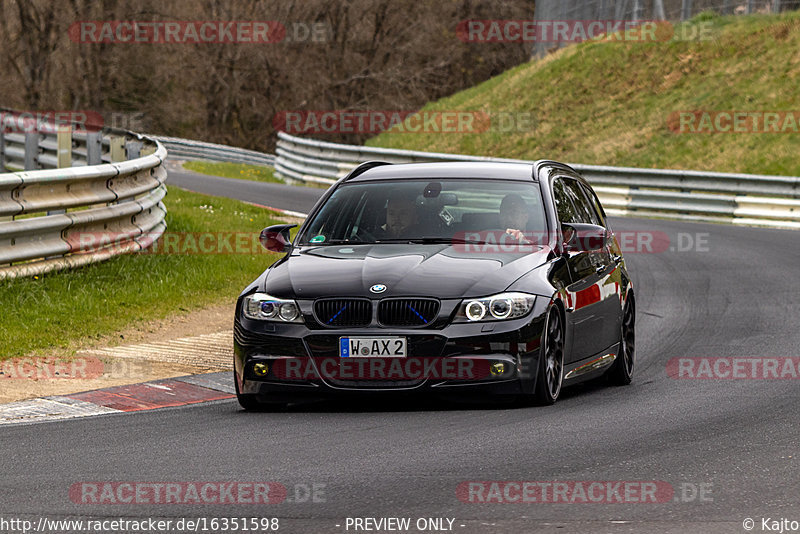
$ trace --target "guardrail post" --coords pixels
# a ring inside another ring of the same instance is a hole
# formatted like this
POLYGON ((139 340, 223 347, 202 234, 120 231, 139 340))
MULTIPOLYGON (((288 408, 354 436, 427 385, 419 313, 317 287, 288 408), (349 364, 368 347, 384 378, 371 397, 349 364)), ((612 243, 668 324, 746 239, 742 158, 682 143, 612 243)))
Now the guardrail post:
POLYGON ((72 166, 72 131, 70 126, 59 126, 57 133, 57 168, 68 168, 72 166))
POLYGON ((88 132, 86 141, 87 145, 87 166, 97 165, 102 164, 102 132, 88 132))
POLYGON ((37 161, 39 145, 39 132, 25 132, 25 147, 24 170, 35 170, 37 167, 37 161))
POLYGON ((745 13, 748 14, 754 13, 753 12, 755 2, 755 0, 747 0, 745 13))
POLYGON ((782 4, 781 0, 773 0, 772 5, 772 9, 773 13, 780 13, 782 4))
POLYGON ((127 160, 136 159, 140 157, 142 147, 142 143, 137 141, 127 141, 126 146, 127 160))
MULTIPOLYGON (((142 142, 130 140, 125 143, 125 150, 128 160, 136 159, 140 157, 142 148, 142 142)), ((133 197, 124 199, 118 201, 119 204, 123 203, 132 202, 135 200, 133 197)))
MULTIPOLYGON (((57 168, 70 168, 72 163, 72 133, 71 126, 58 125, 56 139, 57 137, 57 168)), ((55 209, 47 211, 47 215, 53 215, 66 213, 66 209, 55 209)), ((50 259, 53 257, 46 257, 46 259, 50 259)))
POLYGON ((109 139, 110 159, 112 163, 117 162, 125 161, 125 140, 123 137, 115 136, 110 136, 109 139))

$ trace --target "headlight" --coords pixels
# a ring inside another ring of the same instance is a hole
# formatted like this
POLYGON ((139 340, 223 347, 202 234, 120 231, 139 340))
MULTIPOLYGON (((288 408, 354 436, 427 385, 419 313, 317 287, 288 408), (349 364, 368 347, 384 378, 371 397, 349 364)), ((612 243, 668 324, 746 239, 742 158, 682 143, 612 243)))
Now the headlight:
POLYGON ((257 320, 283 322, 302 323, 303 321, 299 308, 294 300, 282 299, 276 298, 263 293, 255 293, 245 297, 243 301, 243 312, 245 316, 250 319, 257 320))
POLYGON ((495 321, 515 319, 523 317, 529 313, 533 308, 536 296, 524 293, 510 292, 495 295, 483 298, 463 300, 459 307, 454 322, 463 323, 495 321))

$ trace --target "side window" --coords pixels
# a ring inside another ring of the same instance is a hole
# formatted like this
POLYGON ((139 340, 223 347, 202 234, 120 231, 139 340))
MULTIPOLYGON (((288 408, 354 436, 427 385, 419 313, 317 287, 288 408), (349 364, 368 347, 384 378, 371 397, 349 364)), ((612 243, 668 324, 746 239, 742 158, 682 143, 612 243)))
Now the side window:
POLYGON ((581 186, 576 180, 566 179, 564 181, 568 193, 574 202, 577 212, 578 222, 599 225, 601 225, 601 221, 590 203, 581 186))
POLYGON ((576 223, 580 222, 578 218, 576 207, 571 199, 562 179, 556 178, 553 182, 553 197, 558 217, 560 223, 576 223))
POLYGON ((605 218, 606 220, 606 214, 595 193, 592 189, 581 185, 581 187, 589 200, 590 204, 594 209, 599 221, 601 221, 601 225, 605 227, 606 225, 605 218))

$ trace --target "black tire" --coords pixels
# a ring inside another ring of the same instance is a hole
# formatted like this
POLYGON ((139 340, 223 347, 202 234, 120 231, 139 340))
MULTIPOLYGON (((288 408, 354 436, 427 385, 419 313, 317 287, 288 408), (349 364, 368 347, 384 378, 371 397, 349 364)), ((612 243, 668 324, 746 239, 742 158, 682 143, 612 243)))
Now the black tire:
POLYGON ((553 405, 557 400, 563 384, 564 341, 565 337, 563 321, 559 309, 554 305, 548 312, 541 348, 541 353, 533 398, 537 405, 553 405))
POLYGON ((620 343, 620 353, 606 375, 609 384, 617 386, 629 385, 632 381, 635 363, 635 301, 631 293, 627 299, 623 309, 620 343))
POLYGON ((234 371, 234 381, 237 400, 240 405, 245 411, 258 412, 274 412, 283 411, 288 407, 287 403, 263 402, 257 395, 240 393, 237 378, 234 371))
POLYGON ((260 403, 255 395, 249 394, 244 394, 240 393, 237 376, 234 370, 234 381, 237 400, 242 408, 247 411, 258 411, 262 410, 262 403, 260 403))

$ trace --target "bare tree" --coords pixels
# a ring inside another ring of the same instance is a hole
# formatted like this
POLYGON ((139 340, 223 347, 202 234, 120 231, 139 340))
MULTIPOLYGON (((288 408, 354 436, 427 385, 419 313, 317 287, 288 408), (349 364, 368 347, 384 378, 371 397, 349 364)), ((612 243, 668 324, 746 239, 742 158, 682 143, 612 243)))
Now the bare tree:
MULTIPOLYGON (((528 47, 522 43, 473 44, 461 42, 455 33, 459 21, 475 18, 492 19, 533 18, 532 0, 450 0, 439 2, 412 0, 252 0, 244 3, 225 0, 183 0, 179 2, 140 0, 135 5, 117 0, 70 0, 60 5, 43 0, 5 0, 0 9, 0 61, 6 64, 7 81, 0 85, 0 105, 85 109, 106 113, 133 112, 144 114, 148 127, 154 132, 197 138, 266 150, 274 147, 273 117, 282 110, 358 109, 413 110, 433 100, 473 85, 529 59, 528 47), (277 21, 287 30, 284 40, 270 43, 84 43, 68 37, 69 28, 79 21, 277 21), (64 4, 69 6, 70 17, 63 18, 64 4)), ((361 141, 362 136, 335 136, 340 140, 361 141)))

